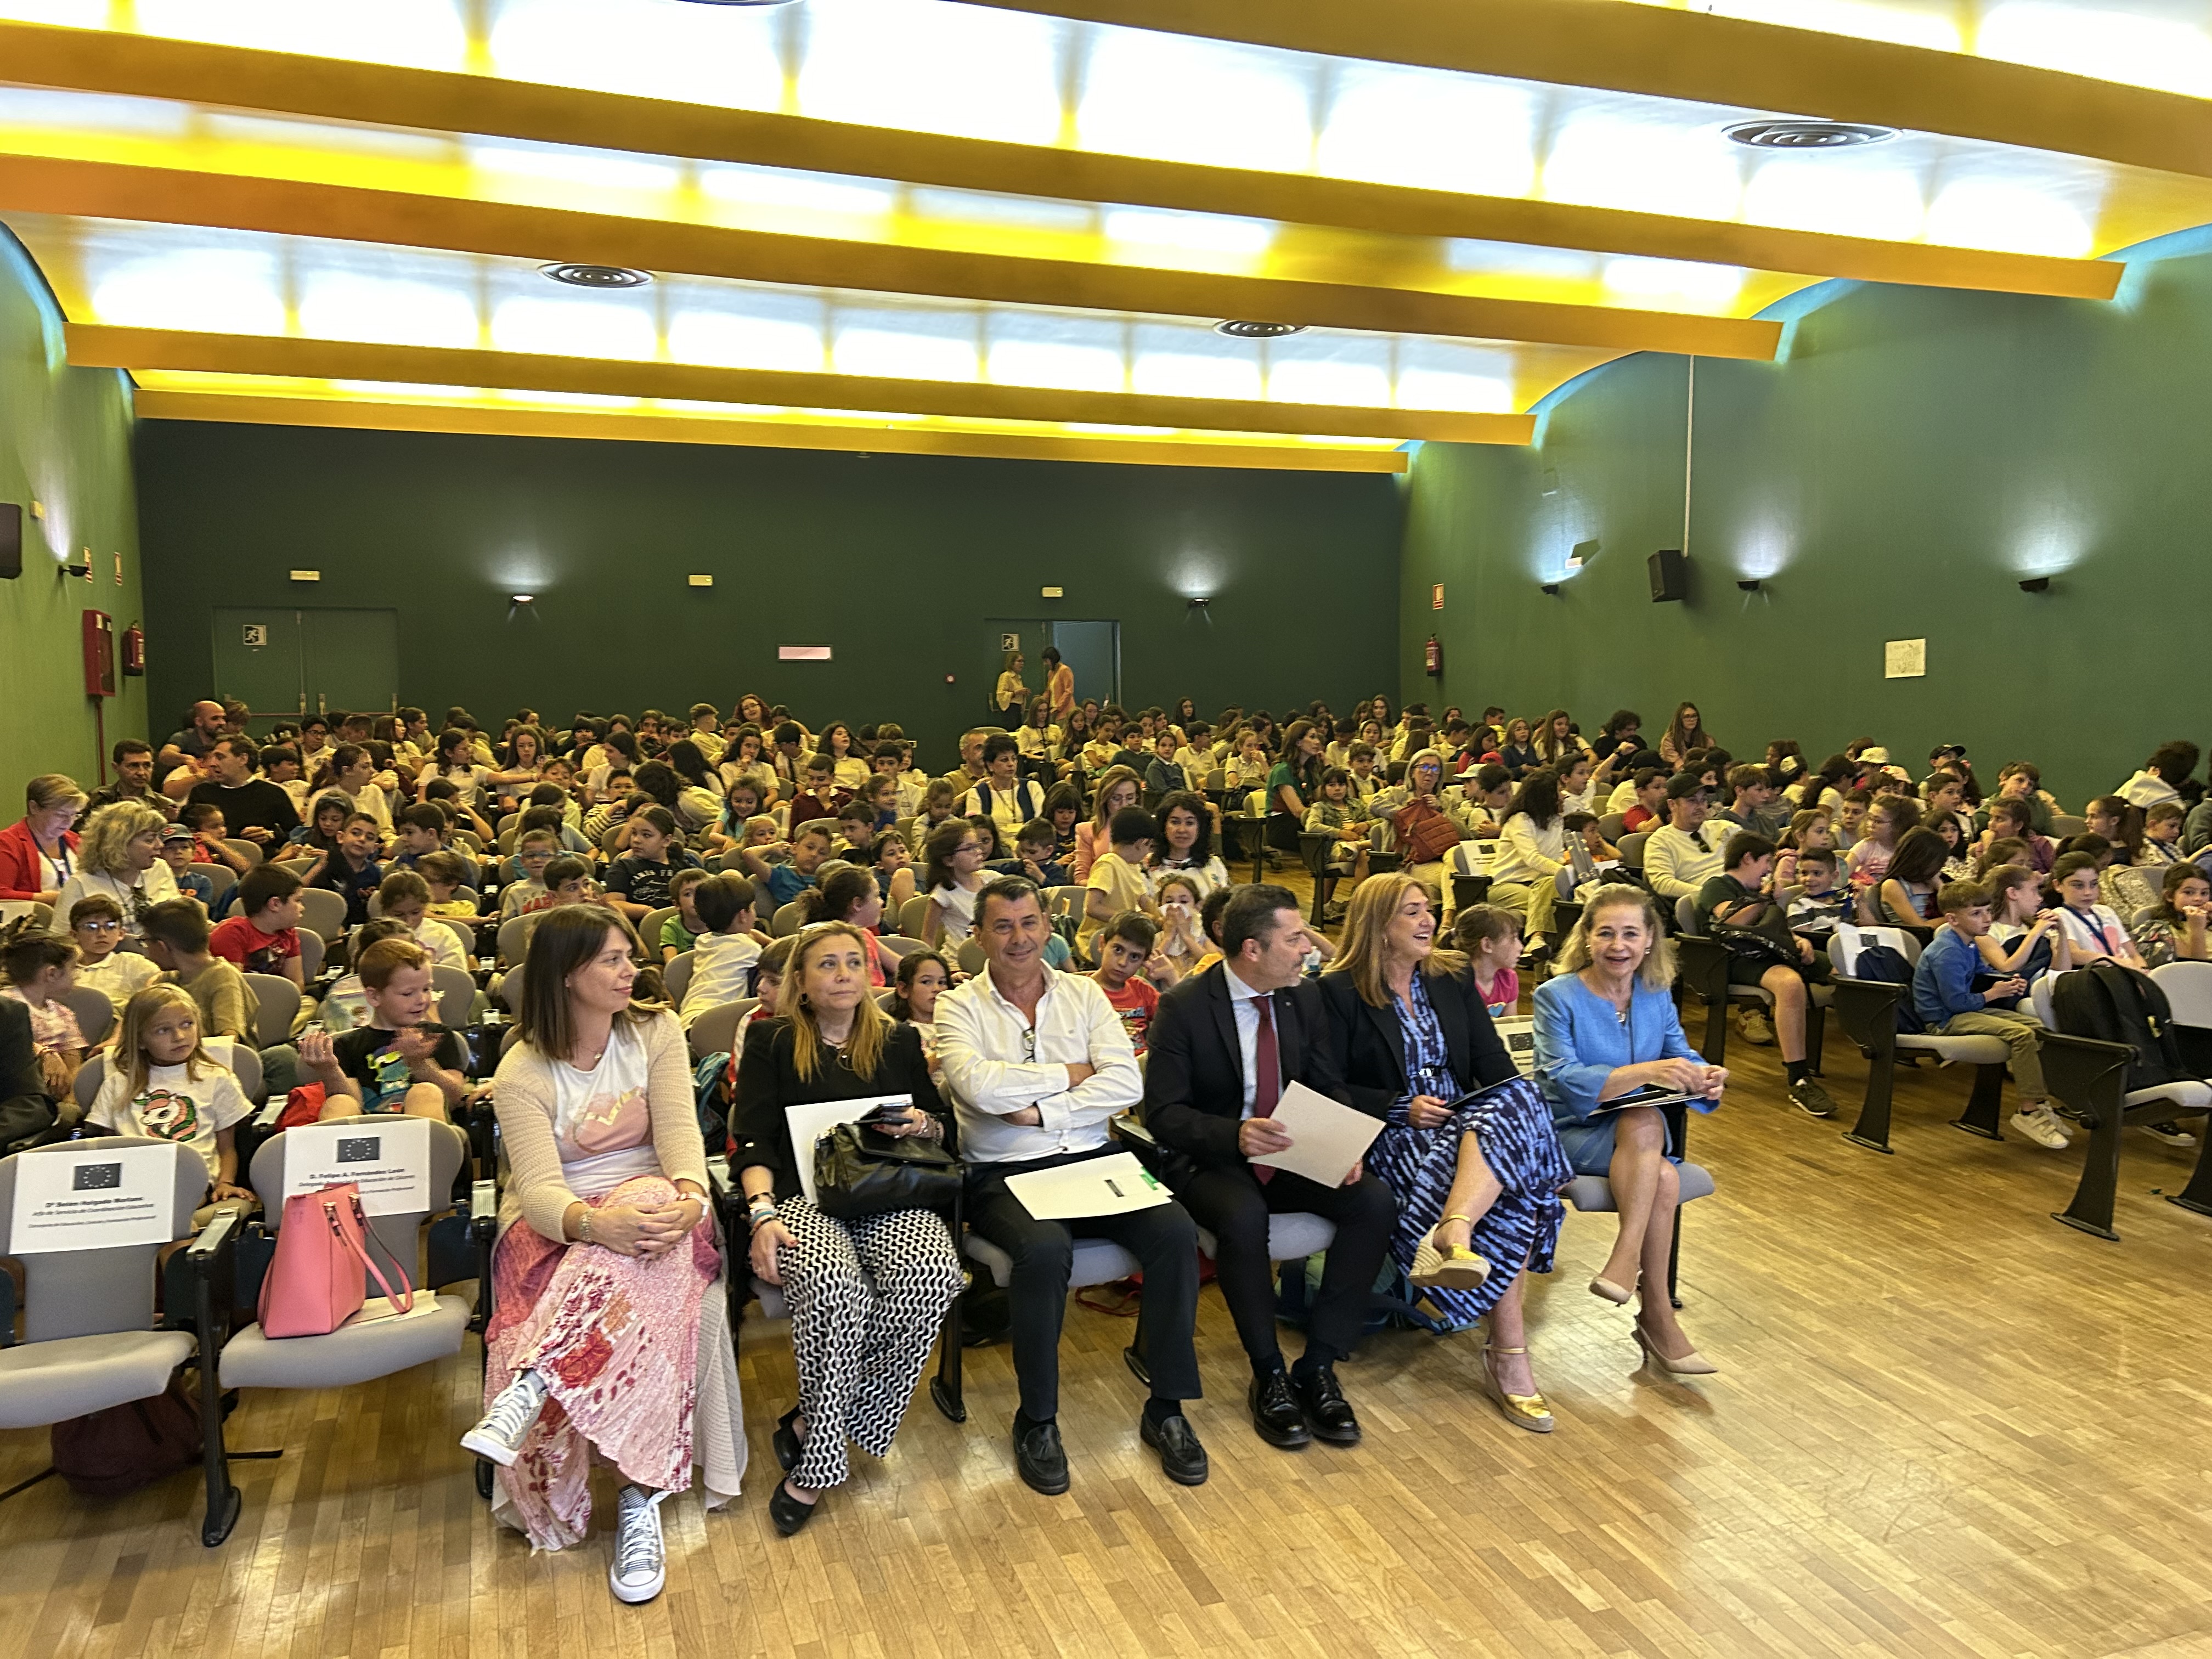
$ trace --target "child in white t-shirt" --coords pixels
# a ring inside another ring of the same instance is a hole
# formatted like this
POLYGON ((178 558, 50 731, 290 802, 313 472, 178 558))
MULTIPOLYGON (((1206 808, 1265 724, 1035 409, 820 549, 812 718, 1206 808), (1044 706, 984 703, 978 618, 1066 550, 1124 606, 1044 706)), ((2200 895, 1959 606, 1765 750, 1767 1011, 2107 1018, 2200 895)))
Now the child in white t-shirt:
POLYGON ((107 997, 118 1017, 132 995, 160 977, 161 969, 144 954, 117 949, 125 936, 125 922, 120 904, 107 894, 94 893, 77 900, 69 910, 69 925, 78 951, 76 985, 98 989, 107 997))
POLYGON ((111 1133, 190 1144, 205 1160, 214 1202, 253 1200, 250 1190, 238 1183, 234 1127, 253 1111, 234 1077, 201 1043, 197 1004, 179 986, 157 983, 136 994, 125 1006, 112 1066, 88 1115, 87 1125, 111 1133))

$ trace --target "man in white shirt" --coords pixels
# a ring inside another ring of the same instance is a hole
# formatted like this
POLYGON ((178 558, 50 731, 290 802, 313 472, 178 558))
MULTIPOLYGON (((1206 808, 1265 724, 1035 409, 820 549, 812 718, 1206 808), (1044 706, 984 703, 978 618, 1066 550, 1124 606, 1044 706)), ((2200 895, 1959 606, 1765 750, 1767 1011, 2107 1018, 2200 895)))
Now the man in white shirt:
POLYGON ((1335 1379, 1334 1365, 1357 1345, 1399 1208, 1390 1188, 1356 1163, 1341 1185, 1327 1188, 1302 1176, 1251 1164, 1254 1155, 1287 1149, 1291 1137, 1271 1115, 1285 1087, 1300 1081, 1326 1095, 1336 1092, 1322 1068, 1321 998, 1303 974, 1311 940, 1294 895, 1279 885, 1239 886, 1220 918, 1224 960, 1217 970, 1192 976, 1163 997, 1147 1036, 1144 1123, 1158 1141, 1185 1155, 1188 1168, 1173 1176, 1179 1199, 1217 1239, 1218 1281, 1255 1372, 1249 1396, 1255 1431, 1271 1444, 1291 1449, 1316 1436, 1332 1444, 1357 1443, 1360 1428, 1335 1379), (1311 1310, 1304 1354, 1294 1370, 1286 1370, 1277 1336, 1276 1297, 1268 1243, 1270 1215, 1304 1212, 1321 1215, 1336 1227, 1311 1310))
POLYGON ((1686 895, 1694 897, 1711 878, 1723 872, 1723 864, 1718 838, 1704 829, 1708 809, 1701 780, 1696 774, 1680 773, 1668 781, 1665 797, 1669 814, 1669 824, 1650 834, 1644 847, 1644 873, 1653 890, 1670 903, 1686 895))
POLYGON ((1109 1237, 1137 1257, 1144 1270, 1146 1361, 1152 1389, 1139 1428, 1171 1480, 1194 1486, 1207 1479, 1208 1461, 1181 1407, 1202 1393, 1193 1342, 1198 1282, 1195 1226, 1180 1204, 1070 1221, 1036 1221, 1006 1186, 1006 1176, 1113 1153, 1109 1120, 1139 1100, 1143 1079, 1121 1021, 1098 986, 1089 978, 1049 971, 1043 953, 1049 930, 1037 888, 1018 877, 990 881, 976 895, 973 938, 987 957, 987 969, 939 999, 936 1011, 937 1054, 969 1170, 966 1211, 972 1228, 1012 1258, 1009 1294, 1013 1354, 1022 1403, 1012 1425, 1017 1468, 1028 1485, 1050 1496, 1066 1492, 1070 1477, 1056 1423, 1059 1349, 1075 1237, 1109 1237))

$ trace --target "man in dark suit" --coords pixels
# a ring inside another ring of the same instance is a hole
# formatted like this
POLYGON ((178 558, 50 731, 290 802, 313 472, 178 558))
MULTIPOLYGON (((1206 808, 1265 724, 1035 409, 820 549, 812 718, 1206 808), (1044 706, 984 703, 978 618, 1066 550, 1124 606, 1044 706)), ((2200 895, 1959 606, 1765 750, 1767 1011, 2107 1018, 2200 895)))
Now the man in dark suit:
POLYGON ((1297 1174, 1250 1164, 1253 1155, 1286 1149, 1291 1139, 1271 1115, 1290 1082, 1334 1093, 1319 1068, 1321 1005, 1302 973, 1310 939, 1293 895, 1278 885, 1240 886, 1223 913, 1220 967, 1188 980, 1162 999, 1149 1031, 1143 1121, 1156 1140, 1188 1158, 1171 1183, 1191 1217, 1218 1240, 1218 1280, 1255 1373, 1249 1397, 1256 1432, 1274 1446, 1297 1448, 1316 1435, 1332 1444, 1356 1443, 1360 1428, 1334 1377, 1334 1363, 1355 1346, 1395 1217, 1395 1199, 1384 1183, 1356 1165, 1342 1186, 1326 1188, 1297 1174), (1336 1227, 1311 1316, 1305 1352, 1294 1370, 1287 1370, 1278 1343, 1267 1227, 1271 1213, 1318 1213, 1336 1227))

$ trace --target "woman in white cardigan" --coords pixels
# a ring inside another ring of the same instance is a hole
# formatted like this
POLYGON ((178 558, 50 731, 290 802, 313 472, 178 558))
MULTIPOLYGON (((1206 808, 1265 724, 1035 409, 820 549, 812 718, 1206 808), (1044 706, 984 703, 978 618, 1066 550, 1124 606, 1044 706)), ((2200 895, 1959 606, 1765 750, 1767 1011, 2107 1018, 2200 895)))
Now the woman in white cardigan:
POLYGON ((594 1452, 623 1474, 611 1586, 623 1601, 651 1600, 665 1579, 659 1504, 702 1472, 710 1510, 736 1496, 746 1455, 739 1396, 685 1038, 666 1010, 630 1003, 639 951, 630 929, 611 908, 585 904, 550 910, 532 938, 518 1042, 499 1065, 494 1096, 510 1169, 494 1264, 495 1305, 487 1334, 486 1415, 461 1443, 501 1466, 494 1515, 529 1534, 534 1547, 561 1548, 581 1540, 590 1520, 589 1472, 594 1452))
POLYGON ((1556 773, 1541 768, 1525 775, 1501 825, 1501 844, 1491 869, 1492 884, 1487 896, 1490 903, 1522 912, 1527 919, 1523 936, 1529 950, 1543 948, 1548 941, 1558 892, 1556 878, 1568 859, 1559 780, 1556 773))
POLYGON ((151 905, 180 896, 173 872, 161 858, 164 814, 140 801, 123 800, 97 809, 86 822, 77 854, 77 869, 62 885, 53 908, 53 931, 66 933, 71 908, 87 896, 100 895, 113 899, 121 908, 126 933, 135 938, 141 933, 140 917, 151 905))

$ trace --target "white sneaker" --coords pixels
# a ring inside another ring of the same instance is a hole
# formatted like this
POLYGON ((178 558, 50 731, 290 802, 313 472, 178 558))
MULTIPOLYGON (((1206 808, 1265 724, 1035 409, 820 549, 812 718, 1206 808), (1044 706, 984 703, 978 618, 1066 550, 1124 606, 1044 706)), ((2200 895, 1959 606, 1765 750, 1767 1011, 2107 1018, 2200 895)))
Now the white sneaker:
POLYGON ((517 1460, 526 1437, 541 1413, 548 1395, 544 1385, 534 1370, 526 1370, 495 1399, 481 1420, 461 1437, 462 1447, 502 1467, 512 1467, 517 1460))
POLYGON ((618 1494, 618 1511, 613 1562, 610 1569, 610 1584, 615 1597, 626 1603, 641 1603, 659 1595, 665 1583, 665 1548, 659 1507, 667 1493, 625 1484, 618 1494))
POLYGON ((2009 1121, 2012 1128, 2037 1145, 2050 1150, 2063 1150, 2070 1145, 2070 1139, 2066 1130, 2046 1103, 2031 1109, 2015 1113, 2009 1121))

